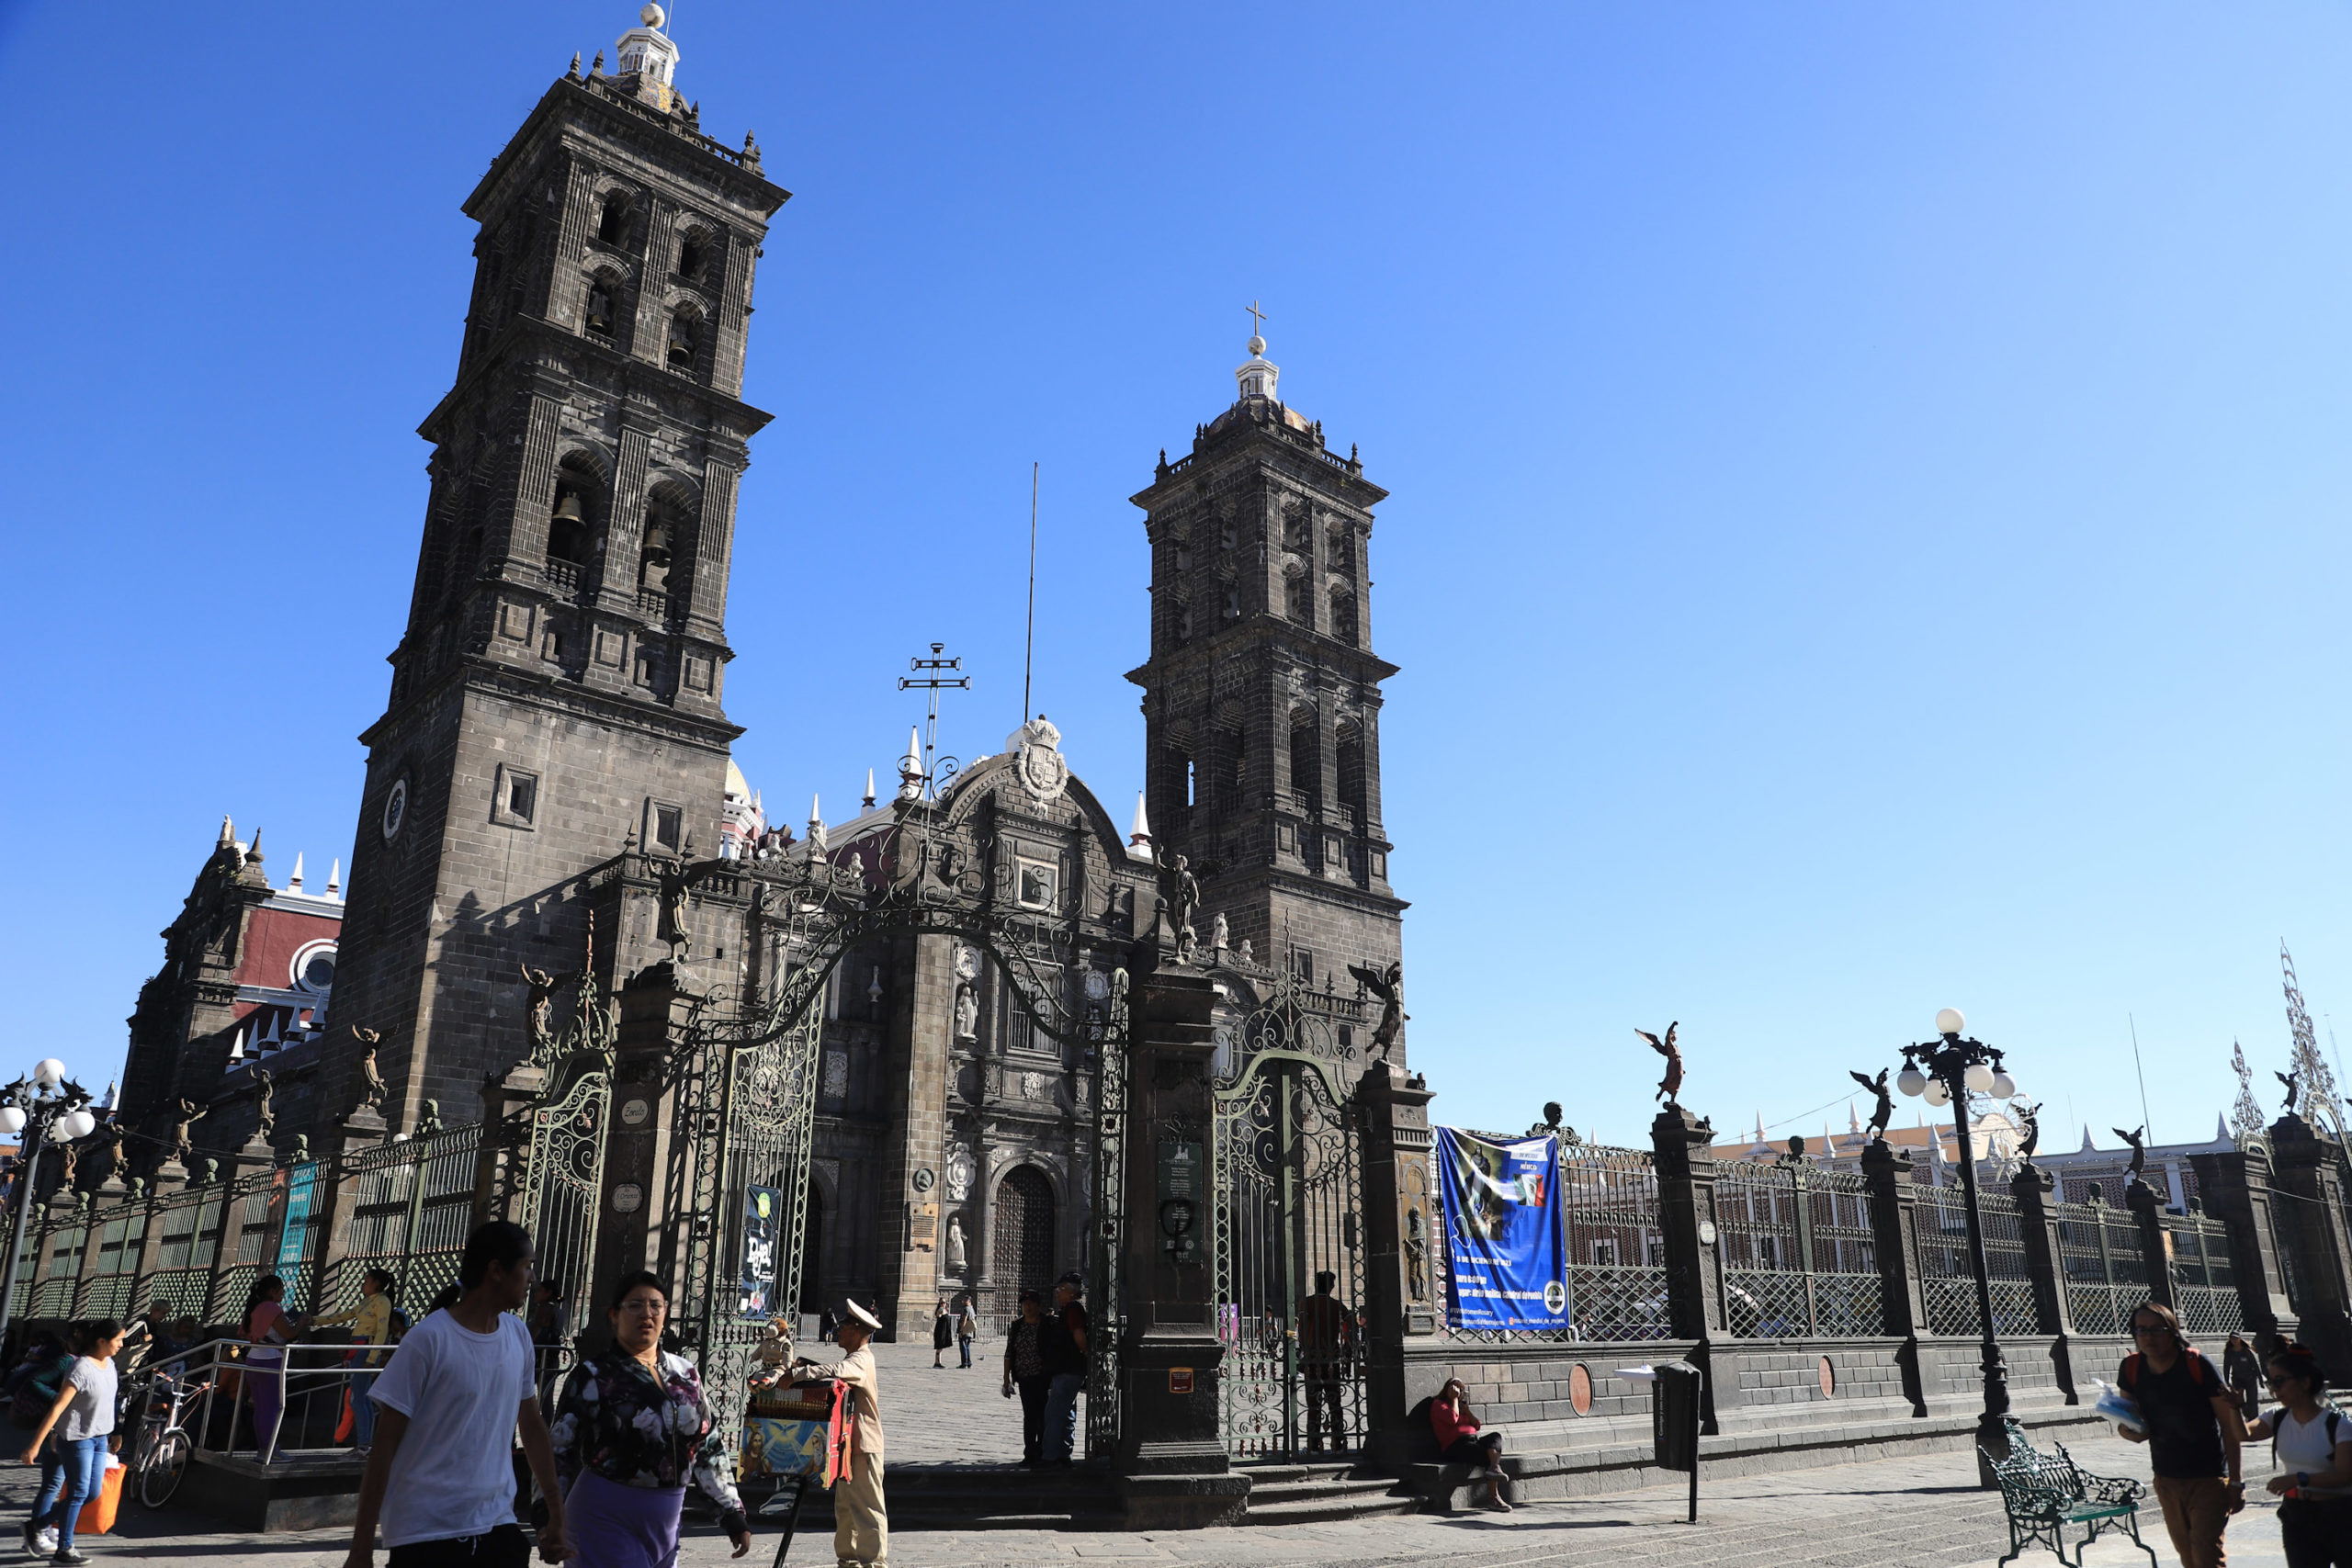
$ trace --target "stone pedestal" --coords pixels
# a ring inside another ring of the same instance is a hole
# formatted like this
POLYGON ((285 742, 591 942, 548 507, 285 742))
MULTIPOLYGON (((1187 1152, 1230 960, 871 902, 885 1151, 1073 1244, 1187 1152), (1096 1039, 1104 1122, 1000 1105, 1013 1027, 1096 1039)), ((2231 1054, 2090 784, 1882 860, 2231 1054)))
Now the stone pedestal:
POLYGON ((1444 1230, 1435 1203, 1430 1162, 1430 1132, 1428 1105, 1432 1097, 1424 1078, 1385 1060, 1370 1065, 1354 1092, 1363 1117, 1363 1211, 1367 1322, 1366 1411, 1367 1444, 1376 1466, 1400 1474, 1418 1451, 1407 1418, 1411 1404, 1403 1357, 1407 1344, 1436 1331, 1436 1271, 1445 1264, 1441 1247, 1444 1230))
POLYGON ((1249 1480, 1231 1472, 1219 1430, 1222 1345, 1214 1317, 1211 1062, 1216 987, 1207 976, 1185 968, 1154 974, 1139 987, 1129 1060, 1129 1104, 1135 1135, 1126 1140, 1126 1211, 1121 1241, 1128 1304, 1122 1349, 1122 1428, 1119 1450, 1120 1488, 1130 1529, 1186 1529, 1239 1522, 1246 1512, 1249 1480))
POLYGON ((481 1140, 478 1149, 475 1190, 469 1225, 476 1226, 489 1220, 512 1218, 522 1182, 528 1179, 526 1166, 531 1139, 528 1115, 546 1084, 547 1069, 520 1062, 503 1074, 486 1078, 482 1089, 481 1140))
POLYGON ((380 1145, 389 1134, 389 1125, 375 1105, 363 1102, 342 1120, 341 1152, 345 1155, 363 1153, 380 1145))
POLYGON ((1917 1265, 1917 1202, 1911 1156, 1875 1138, 1861 1153, 1860 1163, 1873 1241, 1873 1254, 1881 1283, 1885 1332, 1905 1341, 1896 1353, 1905 1398, 1911 1403, 1915 1416, 1927 1415, 1926 1393, 1919 1360, 1919 1337, 1928 1332, 1922 1283, 1917 1265))

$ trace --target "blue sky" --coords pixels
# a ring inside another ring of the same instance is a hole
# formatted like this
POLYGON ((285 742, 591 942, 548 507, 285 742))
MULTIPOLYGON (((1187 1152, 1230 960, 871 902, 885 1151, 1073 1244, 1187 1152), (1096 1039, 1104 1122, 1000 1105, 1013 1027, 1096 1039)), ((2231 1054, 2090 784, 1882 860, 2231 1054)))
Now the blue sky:
MULTIPOLYGON (((1256 298, 1287 397, 1393 491, 1373 540, 1374 640, 1390 660, 1385 798, 1407 929, 1412 1052, 1449 1122, 1515 1127, 1556 1096, 1588 1132, 1639 1139, 1655 1066, 1630 1030, 1681 1021, 1694 1103, 1724 1127, 1819 1131, 1823 1105, 1957 1004, 2062 1123, 2139 1122, 2127 1019, 2136 1017, 2157 1137, 2210 1134, 2239 1037, 2266 1085, 2287 1052, 2276 948, 2292 943, 2314 1013, 2352 1010, 2344 681, 2352 20, 2321 5, 825 7, 685 0, 680 83, 720 137, 757 130, 770 175, 796 192, 766 246, 746 395, 775 413, 741 492, 729 695, 744 770, 787 818, 816 789, 837 817, 917 711, 893 686, 908 654, 943 638, 977 676, 944 721, 951 750, 993 751, 1018 716, 1028 470, 1043 463, 1037 690, 1080 773, 1118 810, 1139 784, 1146 550, 1129 493, 1227 400, 1256 298)), ((352 839, 365 727, 381 708, 425 496, 418 422, 448 384, 470 273, 463 197, 549 81, 631 22, 628 5, 78 6, 18 0, 0 10, 13 217, 1 254, 18 369, 3 383, 18 676, 6 689, 0 945, 15 976, 6 1050, 112 1071, 131 1003, 224 809, 318 879, 352 839)))

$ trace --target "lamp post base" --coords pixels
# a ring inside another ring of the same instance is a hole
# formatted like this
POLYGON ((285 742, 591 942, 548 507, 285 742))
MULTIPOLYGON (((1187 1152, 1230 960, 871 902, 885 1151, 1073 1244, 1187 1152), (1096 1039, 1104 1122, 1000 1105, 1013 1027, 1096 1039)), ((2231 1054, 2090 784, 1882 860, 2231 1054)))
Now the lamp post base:
POLYGON ((1986 1339, 1983 1361, 1984 1408, 1979 1418, 1975 1437, 1980 1486, 1988 1490, 1998 1486, 1992 1470, 1992 1460, 2007 1458, 2010 1452, 2009 1427, 2010 1410, 2006 1363, 1996 1341, 1986 1339))

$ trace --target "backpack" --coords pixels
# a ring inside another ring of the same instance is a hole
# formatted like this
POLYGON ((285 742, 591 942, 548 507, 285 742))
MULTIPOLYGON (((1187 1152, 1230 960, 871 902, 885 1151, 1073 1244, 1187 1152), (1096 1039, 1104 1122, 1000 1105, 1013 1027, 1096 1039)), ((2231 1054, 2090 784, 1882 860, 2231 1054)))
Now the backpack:
MULTIPOLYGON (((2136 1397, 2135 1386, 2143 1360, 2143 1355, 2136 1351, 2125 1358, 2119 1371, 2119 1384, 2124 1392, 2136 1397)), ((2199 1352, 2183 1343, 2180 1351, 2189 1367, 2193 1382, 2201 1389, 2206 1386, 2208 1361, 2199 1352)))

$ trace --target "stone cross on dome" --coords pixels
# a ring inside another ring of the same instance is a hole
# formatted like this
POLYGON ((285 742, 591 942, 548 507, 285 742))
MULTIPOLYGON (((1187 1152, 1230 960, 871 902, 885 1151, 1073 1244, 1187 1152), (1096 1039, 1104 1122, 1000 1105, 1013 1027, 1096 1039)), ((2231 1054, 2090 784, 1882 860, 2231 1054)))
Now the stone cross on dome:
POLYGON ((1275 399, 1280 368, 1263 357, 1267 344, 1261 334, 1262 321, 1268 317, 1255 299, 1247 310, 1253 319, 1253 333, 1248 344, 1250 358, 1236 371, 1240 398, 1275 399))

